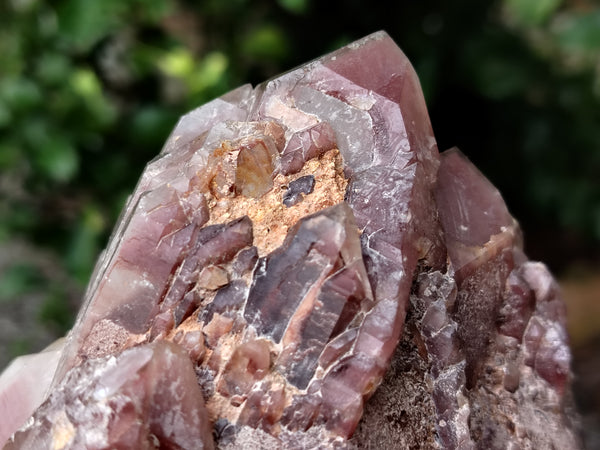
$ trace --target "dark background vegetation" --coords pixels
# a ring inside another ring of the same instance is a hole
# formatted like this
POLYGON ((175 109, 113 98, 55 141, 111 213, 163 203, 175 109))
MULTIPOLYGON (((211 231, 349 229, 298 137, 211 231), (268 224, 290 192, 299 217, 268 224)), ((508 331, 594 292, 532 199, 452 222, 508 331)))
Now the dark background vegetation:
MULTIPOLYGON (((302 0, 207 0, 203 1, 131 0, 8 0, 0 3, 0 369, 13 355, 36 350, 69 329, 95 261, 146 162, 159 152, 162 144, 181 114, 245 82, 257 83, 378 29, 386 29, 408 56, 420 76, 440 150, 458 145, 499 188, 524 229, 529 256, 544 261, 561 277, 598 265, 600 238, 600 6, 591 0, 414 1, 302 0)), ((582 347, 600 334, 593 324, 582 347)), ((599 291, 592 297, 591 311, 598 311, 599 291)))

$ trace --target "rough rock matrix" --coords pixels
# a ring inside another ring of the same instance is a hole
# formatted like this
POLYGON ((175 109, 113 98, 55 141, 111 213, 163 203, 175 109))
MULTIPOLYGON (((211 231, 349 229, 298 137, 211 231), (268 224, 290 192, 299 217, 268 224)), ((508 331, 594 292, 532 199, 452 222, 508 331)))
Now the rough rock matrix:
POLYGON ((4 448, 175 448, 449 448, 580 448, 570 398, 570 353, 565 328, 565 310, 555 282, 542 264, 529 262, 523 253, 519 228, 497 191, 456 148, 439 155, 416 74, 402 51, 381 31, 253 88, 245 85, 183 116, 157 158, 148 164, 93 275, 80 314, 63 347, 18 361, 0 378, 0 417, 0 443, 9 439, 4 448), (32 397, 17 405, 13 394, 36 384, 32 397), (44 373, 44 377, 18 378, 17 373, 44 373))

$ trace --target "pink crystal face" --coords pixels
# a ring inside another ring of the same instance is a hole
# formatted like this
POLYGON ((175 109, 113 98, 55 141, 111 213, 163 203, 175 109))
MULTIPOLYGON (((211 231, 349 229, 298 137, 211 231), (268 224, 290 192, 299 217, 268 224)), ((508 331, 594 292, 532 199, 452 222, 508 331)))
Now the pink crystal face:
POLYGON ((444 230, 449 258, 459 282, 468 277, 475 269, 495 256, 505 248, 513 245, 519 234, 517 223, 509 213, 499 192, 474 166, 465 163, 464 158, 455 147, 444 153, 443 163, 444 167, 440 170, 436 193, 440 217, 444 230))
POLYGON ((35 409, 44 401, 58 363, 65 340, 61 339, 39 353, 20 357, 14 360, 0 376, 0 428, 0 442, 4 443, 11 435, 15 431, 25 423, 35 409))
MULTIPOLYGON (((516 445, 544 447, 547 441, 510 440, 511 426, 485 418, 500 416, 508 404, 540 411, 538 420, 558 426, 563 417, 561 402, 569 384, 569 352, 564 331, 564 310, 553 280, 542 265, 527 262, 521 250, 520 233, 497 190, 455 149, 439 156, 418 79, 408 60, 386 33, 379 32, 253 88, 245 85, 183 116, 157 158, 147 165, 88 287, 83 306, 63 352, 48 399, 8 444, 10 449, 59 442, 59 448, 210 448, 215 444, 220 448, 386 448, 373 430, 351 438, 363 414, 365 402, 375 394, 396 351, 410 306, 409 332, 419 347, 413 354, 394 356, 420 362, 418 377, 409 379, 429 409, 417 422, 433 448, 473 448, 495 434, 516 445), (502 381, 502 396, 487 375, 502 381), (524 379, 538 390, 519 389, 524 379), (535 403, 541 395, 548 397, 544 406, 535 403), (500 358, 502 374, 492 366, 500 358)), ((361 423, 382 416, 388 424, 399 401, 387 401, 361 423)), ((511 430, 521 436, 537 435, 521 414, 511 430)), ((560 448, 570 448, 571 441, 550 438, 560 448)), ((19 420, 29 416, 24 408, 19 420)))

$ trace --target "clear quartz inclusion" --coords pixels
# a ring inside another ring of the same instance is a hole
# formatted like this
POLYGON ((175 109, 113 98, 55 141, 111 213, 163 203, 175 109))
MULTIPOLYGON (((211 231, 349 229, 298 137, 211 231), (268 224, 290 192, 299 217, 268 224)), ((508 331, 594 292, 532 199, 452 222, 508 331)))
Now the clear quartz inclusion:
MULTIPOLYGON (((433 414, 419 424, 428 438, 421 444, 435 448, 473 448, 484 444, 491 434, 516 447, 551 443, 560 448, 576 448, 577 438, 565 423, 564 400, 569 391, 570 357, 564 325, 564 308, 554 282, 542 264, 528 262, 522 251, 519 229, 498 192, 456 149, 439 155, 417 76, 404 54, 384 32, 378 32, 255 87, 245 85, 182 116, 160 154, 147 166, 94 273, 80 313, 62 351, 53 382, 47 381, 37 398, 22 407, 18 417, 33 415, 11 439, 6 448, 115 448, 254 448, 252 443, 285 448, 336 448, 386 445, 360 430, 352 440, 367 400, 376 392, 393 358, 407 357, 396 351, 410 307, 410 326, 419 350, 412 353, 425 367, 415 385, 433 414), (556 426, 557 434, 544 433, 544 423, 556 426), (509 414, 511 420, 497 421, 493 417, 509 414), (533 409, 538 422, 527 419, 533 409)), ((363 419, 362 425, 392 407, 388 403, 363 419)), ((416 431, 398 425, 401 434, 416 431)), ((0 401, 7 388, 0 385, 0 401)))

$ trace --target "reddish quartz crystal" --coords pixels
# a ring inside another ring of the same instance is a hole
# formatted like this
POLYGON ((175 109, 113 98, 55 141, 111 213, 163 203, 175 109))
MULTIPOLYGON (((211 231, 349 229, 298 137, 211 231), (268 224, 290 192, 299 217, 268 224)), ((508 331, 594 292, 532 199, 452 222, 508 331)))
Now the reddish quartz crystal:
POLYGON ((98 449, 121 448, 151 449, 159 446, 164 448, 209 449, 214 448, 211 428, 201 391, 198 386, 193 368, 186 352, 176 345, 165 341, 127 350, 116 357, 110 356, 88 361, 73 369, 57 387, 24 427, 17 433, 4 449, 31 448, 94 448, 98 449))
MULTIPOLYGON (((66 344, 49 398, 8 444, 8 449, 52 441, 55 447, 74 448, 98 443, 97 447, 192 448, 212 447, 211 426, 220 448, 390 448, 409 444, 403 436, 425 436, 418 444, 436 448, 470 448, 487 445, 492 434, 516 445, 575 447, 572 431, 564 425, 563 437, 540 438, 537 426, 543 421, 560 428, 570 376, 563 307, 555 285, 543 266, 527 262, 520 248, 520 233, 496 189, 455 149, 439 156, 417 76, 402 51, 381 31, 256 87, 243 86, 183 116, 159 156, 148 164, 88 288, 85 303, 66 344), (410 407, 408 413, 428 411, 411 425, 388 428, 406 396, 381 403, 376 392, 396 350, 393 371, 401 360, 414 362, 415 371, 385 379, 383 392, 410 392, 411 385, 425 401, 410 407), (398 346, 410 305, 408 335, 414 344, 398 346), (494 422, 510 404, 513 421, 494 422), (359 430, 351 441, 368 399, 375 393, 359 430), (538 409, 538 421, 528 424, 527 413, 538 409), (98 433, 93 430, 99 416, 103 421, 98 433), (374 430, 388 430, 382 441, 374 430)), ((42 400, 42 396, 19 413, 23 421, 42 400)))

